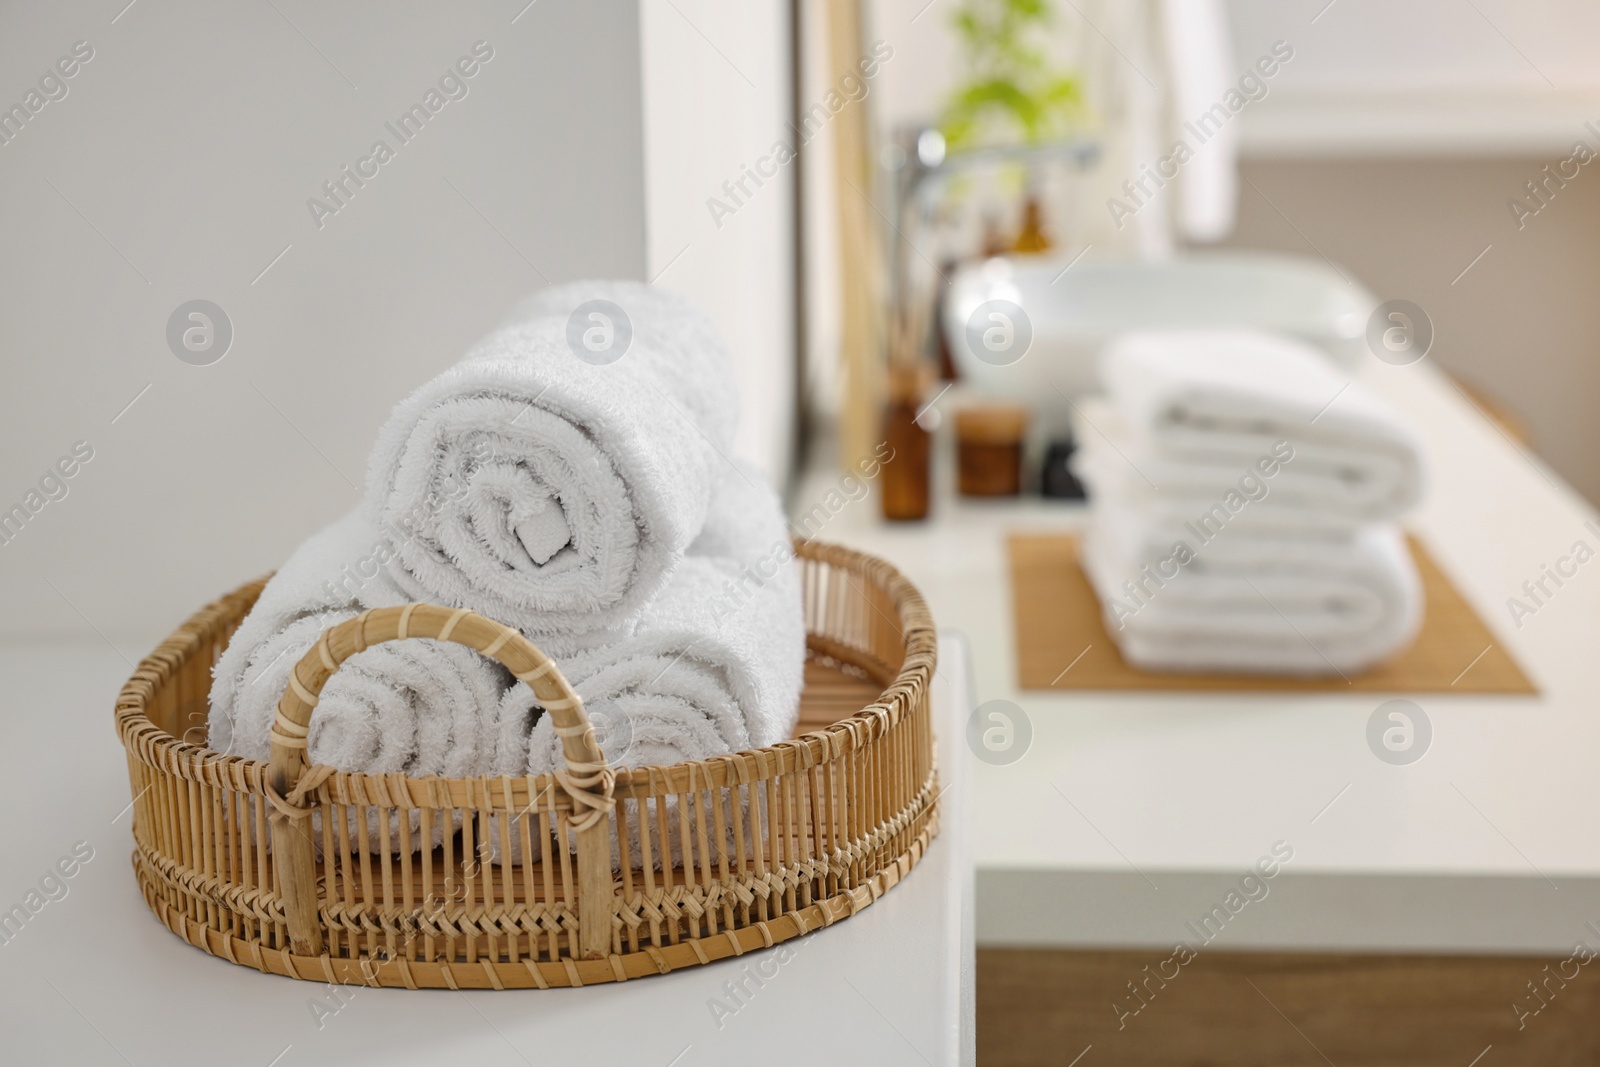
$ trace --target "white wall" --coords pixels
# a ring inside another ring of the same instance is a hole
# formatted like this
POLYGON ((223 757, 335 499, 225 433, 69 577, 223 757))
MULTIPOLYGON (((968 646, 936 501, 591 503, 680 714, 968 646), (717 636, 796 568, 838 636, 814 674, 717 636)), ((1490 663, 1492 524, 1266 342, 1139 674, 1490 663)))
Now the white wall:
POLYGON ((17 502, 76 440, 90 441, 95 456, 0 554, 0 636, 102 631, 132 659, 204 601, 278 564, 301 539, 353 505, 373 434, 396 399, 458 357, 521 296, 544 282, 591 275, 647 276, 637 7, 629 0, 540 0, 515 19, 521 3, 319 3, 309 0, 217 4, 193 0, 143 0, 117 15, 122 3, 76 2, 0 6, 0 101, 9 107, 77 40, 89 41, 95 55, 0 153, 0 510, 17 502), (365 153, 384 128, 480 38, 495 50, 462 99, 450 103, 319 231, 305 205, 324 180, 365 153), (186 366, 167 349, 164 325, 177 304, 201 296, 222 306, 237 331, 230 353, 211 367, 186 366))
POLYGON ((776 480, 789 472, 794 399, 793 223, 794 169, 770 153, 776 141, 790 143, 789 36, 787 4, 778 0, 732 3, 720 0, 641 0, 649 277, 688 296, 718 322, 735 357, 743 407, 737 448, 776 480), (761 186, 747 178, 737 203, 722 187, 769 157, 761 186), (706 202, 714 197, 734 213, 713 212, 706 202))

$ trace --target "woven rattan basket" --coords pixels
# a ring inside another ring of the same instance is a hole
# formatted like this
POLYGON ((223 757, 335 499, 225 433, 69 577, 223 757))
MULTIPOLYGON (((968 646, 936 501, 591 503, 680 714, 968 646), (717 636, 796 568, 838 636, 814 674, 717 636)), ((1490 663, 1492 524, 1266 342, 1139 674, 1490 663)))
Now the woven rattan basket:
POLYGON ((203 745, 211 667, 262 589, 254 582, 199 611, 142 662, 119 696, 116 712, 134 799, 135 873, 149 906, 174 933, 211 954, 261 970, 308 980, 405 987, 510 988, 577 986, 659 974, 768 947, 855 914, 908 874, 937 830, 937 781, 928 693, 936 655, 932 621, 918 592, 892 566, 861 553, 807 541, 797 545, 808 632, 807 680, 798 737, 767 748, 669 767, 608 769, 583 708, 556 666, 516 631, 474 614, 428 605, 378 609, 330 629, 296 667, 279 707, 269 762, 224 756, 203 745), (562 735, 567 769, 553 776, 452 779, 346 773, 305 765, 305 739, 317 694, 342 661, 371 644, 411 637, 457 641, 491 655, 532 686, 562 735), (403 834, 415 811, 429 853, 391 849, 391 822, 403 834))

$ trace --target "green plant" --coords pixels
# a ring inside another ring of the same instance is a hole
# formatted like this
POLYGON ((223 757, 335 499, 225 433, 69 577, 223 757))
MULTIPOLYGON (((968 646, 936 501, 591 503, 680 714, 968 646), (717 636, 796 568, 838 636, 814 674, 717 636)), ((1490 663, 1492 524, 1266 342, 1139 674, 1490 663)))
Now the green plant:
POLYGON ((954 88, 941 116, 941 131, 951 149, 1016 140, 1032 143, 1068 134, 1078 122, 1082 111, 1081 83, 1075 73, 1052 64, 1043 44, 1055 20, 1051 0, 964 0, 953 14, 952 25, 961 43, 968 76, 954 88))

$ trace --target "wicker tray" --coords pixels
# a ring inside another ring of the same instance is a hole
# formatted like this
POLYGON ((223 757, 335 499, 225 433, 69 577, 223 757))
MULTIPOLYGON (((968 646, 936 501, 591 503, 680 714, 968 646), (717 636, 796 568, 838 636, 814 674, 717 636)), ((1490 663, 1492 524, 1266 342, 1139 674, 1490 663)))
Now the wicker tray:
POLYGON ((931 619, 917 590, 887 563, 837 546, 799 543, 809 658, 800 729, 831 721, 771 747, 671 767, 608 769, 580 701, 554 664, 517 632, 476 614, 428 605, 378 609, 330 629, 296 667, 278 708, 269 762, 224 756, 203 745, 211 667, 264 585, 253 582, 199 611, 143 661, 118 697, 115 722, 127 752, 134 806, 135 874, 148 905, 174 933, 211 954, 268 972, 317 981, 420 988, 544 988, 626 980, 744 954, 826 926, 873 903, 912 869, 937 830, 938 792, 929 703, 936 642, 931 619), (367 646, 408 636, 453 640, 491 655, 532 686, 563 737, 566 769, 554 775, 457 779, 345 773, 305 764, 305 735, 318 692, 342 661, 367 646), (390 849, 390 824, 405 827, 415 810, 426 842, 440 826, 441 846, 413 855, 390 849))

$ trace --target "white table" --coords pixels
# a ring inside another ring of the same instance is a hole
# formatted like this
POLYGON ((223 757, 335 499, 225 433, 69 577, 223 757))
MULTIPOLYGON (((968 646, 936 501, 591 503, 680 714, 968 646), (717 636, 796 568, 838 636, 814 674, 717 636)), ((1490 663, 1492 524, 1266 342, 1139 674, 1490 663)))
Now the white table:
MULTIPOLYGON (((1037 499, 997 503, 955 500, 943 471, 934 519, 922 525, 885 525, 872 498, 848 504, 828 521, 819 536, 881 554, 901 567, 924 591, 940 626, 969 639, 978 700, 1008 699, 1024 708, 1035 732, 1030 752, 1011 766, 974 765, 972 826, 980 945, 1170 948, 1279 839, 1296 849, 1264 901, 1246 907, 1217 940, 1218 947, 1273 950, 1568 953, 1580 937, 1597 944, 1600 904, 1600 560, 1591 561, 1535 615, 1514 626, 1505 601, 1580 538, 1600 549, 1592 509, 1545 467, 1513 447, 1428 363, 1399 368, 1368 359, 1357 375, 1409 415, 1427 443, 1434 476, 1428 503, 1407 521, 1540 689, 1538 697, 1407 694, 1431 719, 1434 735, 1425 757, 1408 767, 1385 764, 1366 745, 1365 724, 1383 695, 1115 693, 1022 690, 1017 686, 1004 539, 1010 529, 1068 529, 1082 522, 1082 507, 1037 499)), ((839 480, 836 471, 811 471, 790 509, 803 514, 839 480)), ((1062 668, 1081 650, 1062 649, 1062 668)))
POLYGON ((20 902, 52 864, 82 839, 95 856, 67 881, 68 895, 47 905, 0 951, 0 1061, 22 1064, 238 1065, 254 1067, 357 1063, 499 1065, 625 1063, 638 1067, 688 1067, 695 1064, 815 1064, 842 1054, 848 1063, 956 1065, 974 1063, 971 867, 963 841, 964 754, 959 726, 971 708, 965 653, 958 639, 943 642, 935 698, 946 806, 940 835, 909 877, 862 914, 796 942, 793 954, 741 1007, 728 1000, 723 985, 777 950, 731 962, 620 984, 568 990, 457 993, 344 987, 347 1004, 319 1021, 312 1000, 335 1004, 327 987, 260 973, 208 956, 172 935, 147 909, 132 876, 126 764, 112 727, 112 705, 129 666, 105 644, 13 646, 0 649, 0 678, 6 678, 9 698, 0 725, 0 829, 0 910, 20 902), (731 1016, 711 1011, 713 997, 738 1008, 731 1016))

